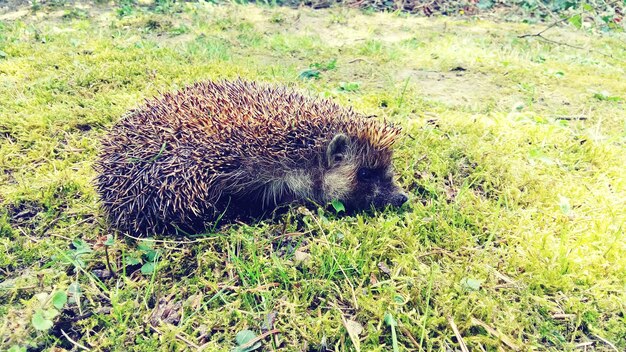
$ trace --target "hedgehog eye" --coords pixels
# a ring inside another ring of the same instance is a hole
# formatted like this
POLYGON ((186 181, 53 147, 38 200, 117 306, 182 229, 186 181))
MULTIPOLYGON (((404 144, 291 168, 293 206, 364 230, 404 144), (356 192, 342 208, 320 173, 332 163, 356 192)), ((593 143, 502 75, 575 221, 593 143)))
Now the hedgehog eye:
POLYGON ((374 170, 372 169, 365 168, 361 168, 358 172, 357 178, 361 181, 370 182, 374 180, 375 174, 374 170))

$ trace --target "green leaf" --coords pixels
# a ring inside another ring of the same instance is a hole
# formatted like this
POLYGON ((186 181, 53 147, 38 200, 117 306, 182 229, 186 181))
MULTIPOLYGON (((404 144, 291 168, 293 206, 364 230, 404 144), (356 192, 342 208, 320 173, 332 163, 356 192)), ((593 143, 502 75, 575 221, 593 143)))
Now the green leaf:
POLYGON ((478 291, 480 288, 483 281, 478 279, 470 278, 464 278, 461 280, 461 284, 465 289, 473 291, 478 291))
POLYGON ((258 341, 252 345, 247 347, 242 347, 255 339, 256 335, 253 331, 249 330, 243 330, 236 334, 235 341, 238 346, 233 349, 234 352, 245 352, 252 351, 261 347, 261 341, 258 341))
POLYGON ((529 157, 536 160, 540 161, 547 165, 554 165, 555 163, 556 162, 549 157, 539 148, 534 148, 529 151, 529 157))
POLYGON ((6 58, 7 56, 7 55, 4 51, 0 50, 0 58, 6 58))
POLYGON ((127 266, 140 264, 141 263, 141 259, 136 257, 129 256, 125 256, 124 258, 124 262, 127 266))
POLYGON ((398 325, 396 321, 391 314, 392 313, 386 313, 384 317, 384 321, 390 326, 392 334, 392 347, 394 352, 398 352, 399 350, 396 332, 395 327, 398 325))
POLYGON ((86 242, 80 239, 76 239, 72 241, 73 246, 77 249, 74 250, 79 253, 86 253, 91 252, 91 250, 90 245, 86 242))
POLYGON ((57 315, 58 317, 59 313, 56 309, 53 308, 42 310, 44 318, 49 319, 54 319, 57 315))
POLYGON ((314 63, 309 67, 323 71, 332 70, 336 68, 337 59, 335 58, 326 63, 314 63))
POLYGON ((107 239, 104 243, 105 246, 112 246, 114 243, 114 239, 112 235, 107 235, 107 239))
POLYGON ((342 211, 345 212, 346 210, 344 205, 341 201, 337 200, 333 200, 331 203, 333 207, 337 214, 338 213, 342 211))
POLYGON ((80 299, 82 295, 82 291, 78 282, 72 282, 68 287, 68 291, 69 297, 68 301, 72 304, 75 304, 80 305, 80 299))
POLYGON ((361 85, 357 82, 341 82, 340 85, 340 90, 348 92, 353 92, 359 90, 360 86, 361 85))
POLYGON ((598 99, 599 100, 607 100, 610 94, 606 91, 601 91, 593 94, 594 98, 598 99))
POLYGON ((392 313, 386 313, 384 317, 384 320, 386 324, 393 327, 397 326, 397 322, 396 321, 391 314, 392 313))
POLYGON ((154 262, 150 262, 143 264, 140 270, 142 274, 147 275, 151 274, 153 273, 155 269, 155 265, 154 262))
POLYGON ((580 29, 582 26, 582 17, 580 14, 576 14, 568 19, 569 23, 573 25, 578 29, 580 29))
POLYGON ((252 339, 256 338, 256 335, 253 331, 249 330, 241 330, 243 331, 238 332, 235 338, 237 345, 243 345, 251 341, 252 339))
POLYGON ((325 70, 331 70, 336 68, 337 59, 335 58, 326 63, 325 70))
POLYGON ((611 96, 611 94, 607 91, 601 91, 599 92, 594 93, 594 98, 595 98, 602 101, 619 101, 622 99, 616 96, 611 96))
POLYGON ((297 78, 304 79, 319 79, 321 74, 321 73, 319 70, 315 69, 308 69, 301 71, 297 78))
POLYGON ((66 293, 63 291, 58 291, 53 294, 52 298, 52 302, 53 306, 59 310, 61 310, 66 303, 68 298, 66 293))
POLYGON ((53 324, 52 320, 46 318, 42 309, 38 309, 33 316, 31 320, 33 327, 37 330, 43 331, 47 331, 49 329, 53 326, 53 324))
POLYGON ((14 345, 10 347, 7 352, 25 352, 27 351, 26 347, 23 347, 18 345, 14 345))
POLYGON ((570 203, 569 198, 563 196, 559 196, 559 207, 562 213, 569 216, 570 215, 572 214, 572 209, 570 203))
POLYGON ((81 295, 82 293, 80 286, 78 282, 74 282, 68 286, 68 292, 72 295, 81 295))
POLYGON ((159 254, 158 251, 155 250, 151 250, 145 253, 145 257, 148 262, 155 262, 157 259, 159 254))
POLYGON ((66 255, 71 258, 69 262, 80 267, 86 267, 85 262, 82 257, 86 254, 92 252, 90 245, 86 242, 80 239, 72 240, 72 244, 75 249, 69 251, 66 255))
POLYGON ((144 252, 152 251, 153 249, 153 247, 150 241, 144 241, 140 243, 137 248, 141 251, 144 252))
POLYGON ((153 262, 155 261, 158 256, 158 251, 154 249, 151 243, 146 241, 144 242, 143 242, 138 245, 138 249, 144 253, 144 258, 145 256, 146 261, 153 262))

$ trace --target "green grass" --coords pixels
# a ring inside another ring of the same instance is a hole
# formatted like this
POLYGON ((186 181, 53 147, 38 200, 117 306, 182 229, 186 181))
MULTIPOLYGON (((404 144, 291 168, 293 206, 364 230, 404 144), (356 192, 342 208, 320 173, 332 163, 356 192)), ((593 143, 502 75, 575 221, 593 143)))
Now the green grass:
POLYGON ((142 11, 128 7, 124 13, 99 6, 71 12, 39 8, 40 19, 25 17, 0 21, 0 221, 0 350, 19 345, 37 350, 58 346, 69 349, 78 344, 98 350, 181 350, 203 345, 207 351, 233 349, 238 331, 272 332, 262 340, 264 350, 355 350, 355 343, 346 330, 347 320, 363 327, 357 345, 365 351, 410 350, 461 349, 449 321, 454 321, 469 350, 574 350, 577 346, 604 351, 626 349, 626 133, 625 34, 612 32, 600 36, 570 29, 552 29, 546 37, 589 49, 584 50, 517 36, 543 28, 475 20, 428 19, 336 9, 320 10, 186 4, 177 11, 142 11), (158 242, 133 240, 108 232, 92 182, 99 140, 116 120, 145 99, 199 80, 239 77, 293 86, 309 94, 330 97, 361 112, 399 123, 405 130, 394 159, 400 184, 411 193, 410 203, 401 210, 342 217, 318 210, 295 209, 275 223, 236 224, 180 244, 163 237, 158 242), (54 326, 37 330, 32 318, 48 314, 54 326), (67 295, 68 302, 55 309, 51 294, 67 295), (316 79, 302 78, 301 71, 317 69, 316 79), (397 322, 395 342, 386 315, 397 322))

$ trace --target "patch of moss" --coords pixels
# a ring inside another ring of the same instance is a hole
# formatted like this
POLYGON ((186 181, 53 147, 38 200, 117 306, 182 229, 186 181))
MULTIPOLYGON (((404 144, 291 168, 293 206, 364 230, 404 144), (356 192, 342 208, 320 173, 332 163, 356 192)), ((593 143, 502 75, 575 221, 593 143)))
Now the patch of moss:
POLYGON ((501 349, 512 343, 525 349, 566 350, 588 342, 595 348, 626 348, 624 319, 626 188, 623 66, 623 34, 592 35, 553 28, 551 38, 587 48, 583 50, 517 36, 542 29, 527 25, 440 18, 426 19, 387 13, 365 14, 348 9, 315 11, 244 5, 173 4, 159 1, 160 11, 146 11, 87 8, 85 16, 58 17, 44 10, 39 17, 0 21, 0 136, 0 322, 0 346, 72 347, 61 329, 77 343, 97 349, 178 350, 203 346, 208 350, 231 350, 237 333, 246 328, 258 333, 275 328, 280 332, 262 341, 268 349, 354 349, 343 323, 348 319, 361 325, 361 350, 387 350, 394 340, 383 318, 389 312, 399 324, 397 341, 403 348, 433 350, 458 347, 451 320, 470 349, 501 349), (100 136, 125 112, 150 97, 199 80, 237 77, 290 85, 314 95, 326 96, 369 115, 399 123, 405 131, 393 161, 400 181, 412 197, 404 209, 343 217, 325 211, 294 209, 276 222, 227 226, 179 244, 162 238, 152 244, 115 236, 104 221, 92 183, 100 136), (30 320, 43 304, 38 297, 60 289, 70 297, 49 331, 37 332, 30 320), (333 62, 332 69, 320 69, 315 80, 298 75, 313 64, 333 62), (163 314, 167 307, 179 307, 177 319, 163 314))

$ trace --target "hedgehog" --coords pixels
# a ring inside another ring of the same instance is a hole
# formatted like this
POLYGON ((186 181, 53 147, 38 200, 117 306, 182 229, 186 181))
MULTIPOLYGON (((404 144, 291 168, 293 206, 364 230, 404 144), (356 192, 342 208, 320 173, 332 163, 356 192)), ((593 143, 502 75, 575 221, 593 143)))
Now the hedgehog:
POLYGON ((339 200, 348 212, 400 206, 407 201, 407 196, 394 180, 392 164, 392 146, 402 131, 398 126, 370 118, 326 99, 308 97, 289 88, 238 79, 231 81, 198 82, 178 91, 147 100, 143 106, 130 111, 117 122, 103 139, 100 156, 96 163, 97 176, 95 181, 102 205, 111 225, 119 231, 138 236, 203 233, 208 226, 224 219, 265 214, 283 206, 325 204, 339 200))

